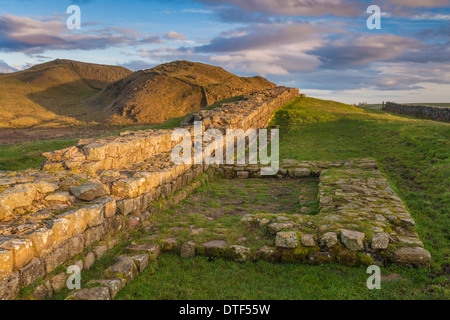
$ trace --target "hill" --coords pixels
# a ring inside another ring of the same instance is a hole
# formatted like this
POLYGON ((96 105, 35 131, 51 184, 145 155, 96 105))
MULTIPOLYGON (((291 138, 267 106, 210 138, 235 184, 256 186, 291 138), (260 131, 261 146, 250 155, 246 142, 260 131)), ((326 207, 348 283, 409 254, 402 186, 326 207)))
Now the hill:
POLYGON ((261 77, 240 77, 232 74, 219 67, 186 61, 175 61, 146 70, 137 71, 116 82, 110 84, 94 97, 88 100, 87 104, 99 111, 105 116, 107 121, 116 124, 125 124, 130 123, 149 124, 160 123, 174 117, 178 117, 205 107, 219 101, 232 97, 249 94, 256 91, 274 87, 276 85, 261 77))
POLYGON ((247 94, 276 86, 262 77, 245 78, 234 75, 218 67, 185 61, 177 61, 161 65, 151 69, 134 72, 122 67, 102 65, 57 59, 53 61, 33 66, 27 70, 0 75, 0 129, 33 128, 57 128, 90 124, 94 123, 119 125, 138 124, 153 124, 162 123, 174 117, 179 117, 225 99, 247 94))
POLYGON ((0 75, 0 128, 41 127, 58 127, 78 124, 91 120, 92 110, 81 102, 96 94, 107 84, 125 77, 132 72, 124 67, 93 64, 74 61, 57 59, 53 61, 33 66, 29 69, 22 71, 0 75))

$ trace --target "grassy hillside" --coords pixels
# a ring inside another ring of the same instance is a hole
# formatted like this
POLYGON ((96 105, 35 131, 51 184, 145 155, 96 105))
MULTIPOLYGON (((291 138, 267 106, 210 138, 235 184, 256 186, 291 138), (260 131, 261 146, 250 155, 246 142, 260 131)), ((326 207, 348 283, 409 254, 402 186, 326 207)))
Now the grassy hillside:
POLYGON ((127 124, 131 123, 144 124, 150 124, 161 123, 171 118, 185 115, 227 98, 252 93, 256 91, 274 87, 275 85, 264 78, 258 77, 249 78, 236 76, 219 67, 186 61, 176 61, 143 71, 138 71, 116 82, 109 85, 97 95, 87 102, 100 112, 110 122, 116 124, 127 124))
POLYGON ((96 120, 92 109, 81 102, 96 94, 107 84, 122 78, 132 72, 122 67, 101 65, 85 63, 68 60, 56 60, 46 63, 37 65, 24 71, 6 74, 0 74, 0 128, 55 127, 75 125, 96 120))

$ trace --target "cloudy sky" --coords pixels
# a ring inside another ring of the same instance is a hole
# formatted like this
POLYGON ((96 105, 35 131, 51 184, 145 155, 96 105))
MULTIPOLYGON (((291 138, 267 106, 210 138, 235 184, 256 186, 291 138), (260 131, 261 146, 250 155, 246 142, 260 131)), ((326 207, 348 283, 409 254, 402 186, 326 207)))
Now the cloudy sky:
POLYGON ((0 0, 0 72, 9 72, 58 58, 105 64, 121 65, 133 70, 146 69, 165 62, 184 59, 221 66, 229 71, 243 76, 261 75, 281 85, 297 87, 310 96, 352 103, 363 101, 377 104, 387 100, 401 102, 450 102, 450 0, 374 0, 370 1, 324 0, 66 0, 0 0), (66 25, 68 5, 77 4, 81 10, 81 30, 69 30, 66 25), (366 22, 370 15, 367 11, 369 4, 381 7, 381 30, 368 30, 366 22))

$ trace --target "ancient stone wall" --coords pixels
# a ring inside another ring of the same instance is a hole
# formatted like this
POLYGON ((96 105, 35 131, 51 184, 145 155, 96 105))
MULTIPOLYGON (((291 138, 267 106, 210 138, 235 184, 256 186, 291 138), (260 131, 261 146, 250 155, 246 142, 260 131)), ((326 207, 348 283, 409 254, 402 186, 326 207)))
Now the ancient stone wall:
POLYGON ((420 118, 423 118, 438 121, 446 122, 450 122, 450 108, 446 107, 427 106, 405 105, 389 102, 388 102, 383 106, 382 110, 385 111, 400 114, 408 115, 420 118))
MULTIPOLYGON (((174 164, 170 157, 171 149, 180 142, 171 140, 173 130, 146 130, 144 131, 123 133, 120 137, 109 137, 96 140, 81 140, 76 146, 44 154, 47 158, 41 170, 29 170, 17 172, 0 172, 0 299, 12 299, 16 297, 21 287, 26 287, 49 274, 69 259, 82 253, 85 248, 146 218, 151 203, 159 199, 174 196, 170 201, 177 202, 186 197, 190 190, 200 184, 194 180, 210 168, 205 164, 198 165, 174 164)), ((205 127, 217 128, 223 131, 227 128, 237 129, 262 128, 268 124, 275 110, 299 95, 298 89, 278 87, 250 95, 239 101, 216 109, 200 112, 193 116, 198 120, 202 120, 205 127)), ((184 127, 192 132, 192 123, 184 127)), ((81 264, 91 260, 85 256, 81 264)))

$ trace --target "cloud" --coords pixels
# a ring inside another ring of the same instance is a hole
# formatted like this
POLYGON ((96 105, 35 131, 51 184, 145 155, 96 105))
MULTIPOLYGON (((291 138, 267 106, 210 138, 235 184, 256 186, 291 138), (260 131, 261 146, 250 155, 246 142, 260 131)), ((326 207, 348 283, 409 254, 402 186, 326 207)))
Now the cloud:
POLYGON ((136 45, 154 43, 160 43, 163 41, 159 37, 152 35, 142 35, 130 28, 113 28, 103 29, 87 28, 82 25, 82 30, 78 31, 71 31, 66 28, 65 21, 62 17, 41 18, 41 20, 24 17, 20 17, 8 14, 6 15, 0 15, 0 51, 11 52, 23 52, 27 54, 35 54, 44 52, 50 50, 81 50, 104 49, 110 47, 117 47, 131 45, 136 45))
POLYGON ((186 37, 183 33, 179 33, 174 31, 168 31, 164 36, 164 38, 171 40, 185 40, 186 38, 186 37))
POLYGON ((324 27, 319 27, 306 22, 299 22, 292 24, 280 24, 262 25, 250 26, 246 28, 233 29, 232 33, 223 33, 218 37, 211 40, 210 43, 202 46, 196 47, 195 51, 208 53, 221 52, 233 52, 246 50, 267 49, 273 48, 277 46, 298 43, 312 38, 320 39, 320 33, 325 31, 324 27))
POLYGON ((360 15, 363 10, 364 4, 360 1, 332 0, 318 0, 316 1, 310 0, 246 0, 196 0, 208 5, 226 5, 250 12, 257 12, 268 15, 277 16, 312 16, 310 17, 330 15, 347 17, 360 15))
POLYGON ((448 0, 390 0, 389 2, 394 5, 406 7, 419 8, 436 8, 441 7, 450 6, 450 1, 448 0))
POLYGON ((209 44, 195 47, 194 52, 211 55, 211 62, 220 63, 228 68, 248 73, 254 73, 262 75, 272 74, 283 75, 303 70, 309 70, 317 68, 321 63, 316 56, 306 53, 323 45, 325 32, 330 30, 305 22, 295 22, 297 23, 252 25, 246 28, 239 28, 226 32, 211 40, 209 44))
POLYGON ((372 62, 377 61, 393 60, 403 54, 408 49, 420 49, 423 45, 420 41, 413 39, 390 34, 374 35, 351 34, 345 37, 330 41, 325 45, 319 48, 307 52, 317 56, 323 63, 322 68, 337 69, 343 69, 364 66, 372 62))

